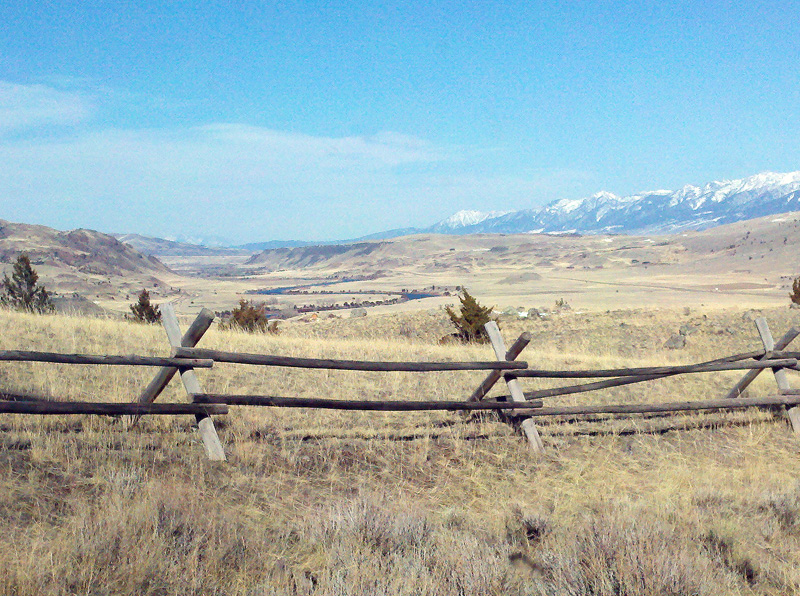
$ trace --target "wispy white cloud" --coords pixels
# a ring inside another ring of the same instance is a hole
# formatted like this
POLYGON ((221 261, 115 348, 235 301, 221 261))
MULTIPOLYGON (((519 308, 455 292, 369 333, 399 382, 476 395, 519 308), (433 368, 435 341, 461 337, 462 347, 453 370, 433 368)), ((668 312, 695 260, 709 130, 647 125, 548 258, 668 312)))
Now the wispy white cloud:
POLYGON ((0 82, 0 128, 15 129, 15 134, 0 136, 0 212, 5 218, 60 227, 92 227, 107 231, 133 231, 156 235, 218 234, 245 241, 274 238, 325 238, 354 236, 399 226, 426 225, 461 208, 503 209, 563 183, 564 173, 542 173, 530 177, 475 173, 473 149, 445 146, 424 139, 392 132, 338 137, 280 131, 246 124, 214 123, 193 127, 125 129, 94 126, 90 119, 93 105, 86 96, 37 85, 24 86, 0 82), (61 135, 39 134, 37 125, 82 123, 61 135))
POLYGON ((50 135, 0 140, 0 206, 6 213, 24 204, 28 213, 43 212, 51 219, 43 222, 60 227, 82 226, 163 234, 192 233, 192 226, 201 225, 214 232, 231 235, 246 234, 249 239, 279 236, 326 237, 371 231, 387 224, 408 206, 389 207, 396 201, 414 201, 403 191, 398 168, 406 169, 457 159, 453 151, 419 139, 386 133, 374 136, 326 137, 282 132, 251 126, 216 124, 182 129, 106 130, 87 131, 54 138, 50 135))
POLYGON ((70 125, 86 120, 92 112, 91 102, 83 95, 39 84, 26 85, 0 81, 0 130, 27 128, 45 125, 70 125))
POLYGON ((189 129, 185 133, 185 139, 199 147, 226 146, 239 158, 247 156, 258 161, 283 162, 290 160, 294 163, 334 169, 361 167, 389 168, 405 164, 428 163, 456 159, 454 150, 438 146, 422 139, 394 133, 385 132, 370 136, 329 137, 279 131, 249 125, 217 123, 189 129))

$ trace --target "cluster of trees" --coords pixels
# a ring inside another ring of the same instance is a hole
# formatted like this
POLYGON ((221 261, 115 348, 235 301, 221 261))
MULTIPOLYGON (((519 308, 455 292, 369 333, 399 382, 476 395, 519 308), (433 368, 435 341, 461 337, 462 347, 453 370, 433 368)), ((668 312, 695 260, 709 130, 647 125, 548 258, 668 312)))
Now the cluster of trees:
POLYGON ((294 307, 296 311, 302 313, 327 311, 347 309, 363 307, 369 307, 385 305, 391 305, 406 301, 404 298, 396 296, 382 300, 372 300, 354 301, 350 302, 346 301, 341 304, 323 305, 307 304, 294 307))

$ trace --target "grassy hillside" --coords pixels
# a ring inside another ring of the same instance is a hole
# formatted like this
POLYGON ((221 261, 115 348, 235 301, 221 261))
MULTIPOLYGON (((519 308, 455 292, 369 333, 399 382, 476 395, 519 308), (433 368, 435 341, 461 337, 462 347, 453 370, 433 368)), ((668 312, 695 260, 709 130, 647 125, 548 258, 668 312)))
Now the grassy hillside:
MULTIPOLYGON (((468 421, 453 413, 350 413, 234 408, 216 423, 230 460, 222 465, 208 464, 190 418, 147 418, 131 430, 125 421, 99 417, 44 418, 0 415, 0 584, 8 594, 310 594, 314 595, 487 594, 800 594, 800 495, 798 442, 781 416, 762 412, 539 423, 547 454, 533 458, 520 437, 492 418, 468 421)), ((560 313, 545 321, 505 321, 502 329, 508 342, 525 329, 535 337, 523 356, 540 367, 653 365, 697 361, 760 347, 748 312, 736 311, 630 310, 596 314, 560 313), (686 350, 668 351, 661 346, 683 324, 688 330, 686 350)), ((211 329, 200 345, 229 350, 354 359, 491 359, 487 346, 438 346, 436 340, 449 330, 443 312, 405 314, 286 323, 280 336, 253 336, 211 329)), ((465 398, 482 379, 482 373, 389 374, 290 370, 218 365, 198 374, 205 390, 294 396, 432 399, 465 398)), ((116 321, 0 312, 2 348, 167 355, 162 329, 116 321)), ((155 371, 143 369, 0 363, 2 389, 42 392, 53 397, 127 401, 134 398, 155 371)), ((736 373, 714 373, 552 400, 553 404, 656 401, 719 397, 740 375, 736 373)), ((776 337, 797 321, 797 310, 765 311, 776 337)), ((753 387, 753 394, 774 394, 774 381, 765 373, 753 387)), ((186 400, 175 380, 162 400, 186 400)), ((526 388, 545 387, 549 383, 525 381, 526 388)))

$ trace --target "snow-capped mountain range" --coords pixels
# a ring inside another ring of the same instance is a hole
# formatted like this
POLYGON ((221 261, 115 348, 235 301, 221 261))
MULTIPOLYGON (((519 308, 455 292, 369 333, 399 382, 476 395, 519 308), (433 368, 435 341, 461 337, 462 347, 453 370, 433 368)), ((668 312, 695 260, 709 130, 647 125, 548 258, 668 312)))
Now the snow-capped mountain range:
POLYGON ((800 210, 800 171, 788 173, 763 173, 739 180, 715 181, 700 187, 688 185, 676 191, 664 190, 648 191, 625 197, 620 197, 608 192, 601 192, 586 198, 573 200, 563 199, 555 201, 539 209, 484 213, 476 211, 461 211, 421 232, 459 234, 482 233, 629 233, 642 234, 665 233, 691 229, 702 229, 743 220, 780 213, 800 210))
MULTIPOLYGON (((556 200, 541 208, 515 211, 500 211, 484 212, 464 209, 429 227, 388 230, 353 239, 323 242, 301 241, 274 241, 250 244, 233 247, 245 250, 258 251, 271 248, 341 244, 427 233, 460 235, 478 233, 513 234, 517 233, 584 234, 653 234, 705 229, 724 224, 760 217, 800 210, 800 171, 786 173, 767 172, 738 180, 716 181, 700 187, 687 185, 678 190, 655 190, 622 197, 603 191, 586 198, 556 200)), ((231 246, 222 239, 210 236, 193 242, 207 246, 231 246)), ((149 254, 167 254, 154 250, 135 245, 149 254)))

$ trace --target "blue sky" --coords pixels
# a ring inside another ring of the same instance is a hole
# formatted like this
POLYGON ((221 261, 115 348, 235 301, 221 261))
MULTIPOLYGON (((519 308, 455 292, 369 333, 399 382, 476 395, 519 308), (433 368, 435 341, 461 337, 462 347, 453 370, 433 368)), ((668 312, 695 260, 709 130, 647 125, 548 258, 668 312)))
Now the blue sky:
POLYGON ((0 218, 68 229, 79 227, 162 236, 225 237, 234 241, 347 238, 391 228, 429 225, 460 209, 501 210, 537 207, 556 199, 585 197, 603 189, 619 195, 800 168, 800 3, 666 2, 246 2, 7 2, 0 7, 0 218))

